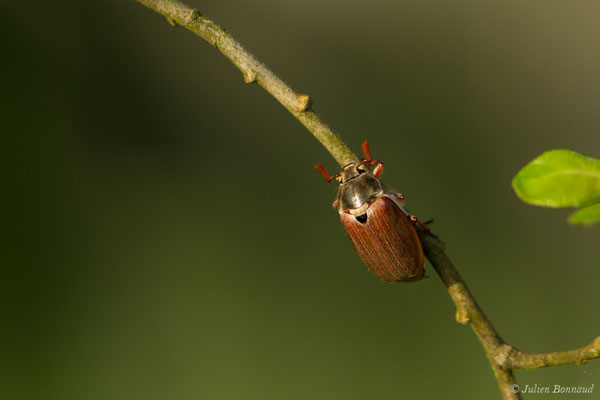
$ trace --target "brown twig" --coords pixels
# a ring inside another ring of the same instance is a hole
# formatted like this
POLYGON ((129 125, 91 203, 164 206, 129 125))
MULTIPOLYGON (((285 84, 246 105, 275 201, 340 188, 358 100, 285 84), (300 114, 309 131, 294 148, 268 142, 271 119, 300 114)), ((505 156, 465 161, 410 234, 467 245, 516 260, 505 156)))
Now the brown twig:
MULTIPOLYGON (((462 278, 446 254, 444 243, 424 229, 418 229, 425 254, 447 288, 448 292, 456 306, 456 318, 458 322, 470 325, 484 348, 504 399, 509 400, 521 399, 516 387, 513 369, 532 369, 574 363, 581 364, 600 356, 600 337, 595 339, 592 343, 579 349, 561 352, 534 354, 524 353, 503 341, 474 299, 462 278)), ((165 16, 171 25, 180 25, 201 37, 215 47, 241 71, 247 83, 257 83, 273 96, 315 136, 341 166, 359 160, 336 134, 323 122, 311 108, 311 98, 307 95, 297 93, 250 53, 225 30, 195 10, 176 0, 135 0, 145 6, 165 16)))

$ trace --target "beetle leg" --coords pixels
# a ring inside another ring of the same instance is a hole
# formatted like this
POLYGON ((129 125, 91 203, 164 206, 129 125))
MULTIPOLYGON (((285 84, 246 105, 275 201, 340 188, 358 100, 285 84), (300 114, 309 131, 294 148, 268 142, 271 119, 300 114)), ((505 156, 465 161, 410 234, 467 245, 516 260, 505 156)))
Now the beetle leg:
POLYGON ((377 177, 383 172, 384 165, 382 162, 378 161, 377 160, 376 165, 377 165, 374 170, 373 173, 374 176, 377 177))
POLYGON ((332 207, 336 209, 339 208, 339 202, 337 198, 336 198, 332 204, 332 207))
POLYGON ((418 222, 422 227, 425 231, 426 233, 433 237, 437 239, 439 239, 439 237, 433 233, 427 224, 427 222, 425 223, 421 223, 419 220, 418 222))
POLYGON ((324 178, 328 183, 332 181, 334 179, 340 177, 340 174, 336 174, 332 176, 331 177, 323 165, 315 165, 314 168, 318 170, 322 175, 324 178))
POLYGON ((376 178, 377 177, 383 172, 384 164, 383 162, 377 160, 373 160, 367 159, 369 160, 364 160, 359 163, 359 165, 377 166, 374 169, 373 174, 376 178))
POLYGON ((396 197, 400 200, 404 200, 405 198, 406 197, 402 194, 398 194, 400 193, 396 194, 396 197))
POLYGON ((408 214, 409 219, 416 225, 417 225, 427 233, 437 239, 439 239, 437 235, 433 234, 428 226, 432 221, 433 223, 433 219, 431 219, 425 222, 421 222, 416 216, 408 214))
POLYGON ((365 164, 371 166, 376 165, 373 174, 376 178, 380 175, 383 170, 384 164, 380 161, 372 160, 372 156, 370 151, 369 142, 370 141, 366 140, 361 145, 362 149, 365 159, 359 164, 365 164))

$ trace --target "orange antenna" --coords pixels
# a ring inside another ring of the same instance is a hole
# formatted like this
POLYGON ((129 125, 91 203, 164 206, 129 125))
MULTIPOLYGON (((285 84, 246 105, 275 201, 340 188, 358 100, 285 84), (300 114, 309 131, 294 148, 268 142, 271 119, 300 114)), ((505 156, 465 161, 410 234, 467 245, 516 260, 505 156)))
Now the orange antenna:
POLYGON ((337 174, 332 176, 331 177, 325 168, 324 166, 320 165, 315 165, 314 168, 318 170, 323 176, 327 182, 330 182, 335 178, 339 177, 341 175, 337 174))
POLYGON ((362 143, 362 150, 366 160, 370 160, 372 159, 370 150, 369 146, 369 142, 370 141, 366 140, 362 143))

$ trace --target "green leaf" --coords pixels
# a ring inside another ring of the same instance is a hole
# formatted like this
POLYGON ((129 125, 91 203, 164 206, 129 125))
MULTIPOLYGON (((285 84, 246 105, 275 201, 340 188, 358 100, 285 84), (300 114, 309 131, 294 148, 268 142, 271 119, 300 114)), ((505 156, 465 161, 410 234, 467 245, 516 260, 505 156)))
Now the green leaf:
POLYGON ((578 210, 569 216, 569 223, 572 224, 592 225, 600 222, 600 202, 589 206, 585 207, 578 210))
POLYGON ((527 203, 549 207, 576 207, 600 200, 600 160, 585 156, 570 150, 562 149, 557 149, 545 152, 526 165, 513 179, 512 185, 518 197, 527 203))

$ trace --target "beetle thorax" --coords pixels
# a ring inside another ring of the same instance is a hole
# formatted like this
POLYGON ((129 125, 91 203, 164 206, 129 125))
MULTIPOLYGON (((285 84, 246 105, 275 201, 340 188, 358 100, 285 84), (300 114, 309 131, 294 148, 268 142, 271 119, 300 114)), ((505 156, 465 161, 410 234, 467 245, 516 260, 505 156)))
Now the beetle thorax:
POLYGON ((380 182, 365 166, 358 163, 352 163, 345 166, 342 170, 340 176, 340 185, 337 198, 340 212, 348 212, 355 216, 357 216, 365 213, 371 201, 379 197, 384 193, 380 182))

